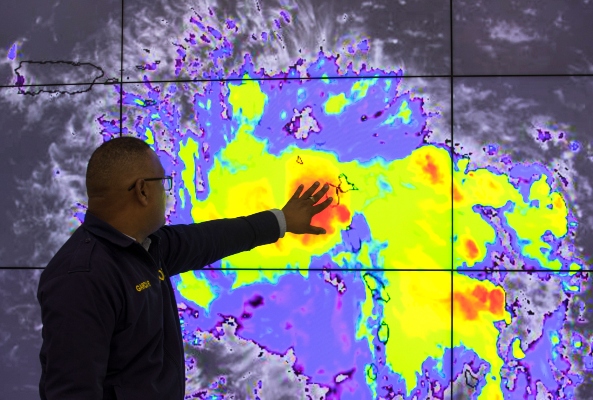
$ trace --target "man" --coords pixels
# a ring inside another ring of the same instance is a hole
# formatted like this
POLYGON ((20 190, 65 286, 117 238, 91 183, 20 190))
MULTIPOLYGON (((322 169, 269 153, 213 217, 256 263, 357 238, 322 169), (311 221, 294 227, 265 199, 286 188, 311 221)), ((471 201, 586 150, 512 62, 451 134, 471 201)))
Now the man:
POLYGON ((105 399, 144 400, 183 399, 185 390, 184 358, 179 317, 170 276, 206 266, 224 257, 279 240, 286 231, 298 234, 324 234, 323 228, 311 226, 311 218, 329 206, 331 197, 316 205, 328 192, 327 184, 316 192, 319 182, 304 191, 302 184, 281 210, 270 210, 239 218, 218 220, 196 224, 165 226, 166 194, 172 179, 167 177, 156 153, 144 141, 131 137, 121 137, 105 142, 92 155, 88 164, 86 181, 89 204, 84 222, 56 254, 41 275, 37 294, 42 313, 43 342, 40 354, 42 373, 39 387, 41 398, 49 400, 98 400, 105 399))

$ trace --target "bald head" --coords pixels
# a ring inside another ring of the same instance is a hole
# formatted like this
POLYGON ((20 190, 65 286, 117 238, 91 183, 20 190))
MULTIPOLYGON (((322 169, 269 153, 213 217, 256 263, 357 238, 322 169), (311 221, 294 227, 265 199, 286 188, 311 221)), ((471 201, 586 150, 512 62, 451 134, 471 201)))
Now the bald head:
POLYGON ((95 150, 88 163, 86 175, 86 185, 89 198, 97 196, 105 196, 115 190, 119 190, 129 182, 134 179, 134 175, 146 168, 146 164, 150 161, 149 155, 152 150, 148 144, 138 138, 128 136, 115 138, 103 143, 100 147, 95 150))

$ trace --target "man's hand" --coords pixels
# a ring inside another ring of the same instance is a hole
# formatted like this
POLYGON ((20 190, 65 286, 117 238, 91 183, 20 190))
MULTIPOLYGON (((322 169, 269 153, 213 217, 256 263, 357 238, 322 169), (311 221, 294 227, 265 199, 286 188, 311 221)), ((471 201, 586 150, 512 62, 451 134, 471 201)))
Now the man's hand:
POLYGON ((287 232, 302 234, 308 233, 313 234, 326 234, 325 228, 311 226, 311 220, 313 216, 326 209, 332 202, 332 197, 329 197, 324 201, 319 204, 315 204, 325 196, 329 189, 327 182, 320 190, 314 193, 321 183, 316 182, 302 194, 304 186, 301 184, 287 203, 282 209, 286 220, 287 232))

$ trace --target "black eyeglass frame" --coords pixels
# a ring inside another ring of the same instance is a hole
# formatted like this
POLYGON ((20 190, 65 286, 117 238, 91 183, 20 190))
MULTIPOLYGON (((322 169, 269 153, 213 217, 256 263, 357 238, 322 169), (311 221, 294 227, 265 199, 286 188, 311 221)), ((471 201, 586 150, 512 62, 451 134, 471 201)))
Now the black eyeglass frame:
MULTIPOLYGON (((163 181, 163 187, 164 187, 166 191, 171 190, 173 186, 173 177, 171 176, 164 176, 166 177, 152 178, 140 178, 146 181, 147 181, 167 180, 168 184, 168 188, 166 187, 165 186, 163 181)), ((131 191, 135 186, 137 181, 136 180, 128 189, 128 191, 131 191)))

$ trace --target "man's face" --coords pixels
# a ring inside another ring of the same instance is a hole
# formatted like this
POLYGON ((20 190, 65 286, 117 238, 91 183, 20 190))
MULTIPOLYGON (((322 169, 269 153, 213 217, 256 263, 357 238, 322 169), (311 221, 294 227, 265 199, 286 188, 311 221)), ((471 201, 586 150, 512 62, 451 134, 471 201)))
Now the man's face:
MULTIPOLYGON (((166 220, 165 216, 167 195, 162 181, 159 180, 146 182, 146 183, 151 185, 155 195, 148 200, 151 201, 150 212, 150 221, 154 221, 154 230, 156 231, 165 224, 166 220)), ((151 177, 164 177, 166 174, 164 169, 157 155, 154 151, 150 151, 150 162, 148 170, 151 177)))

